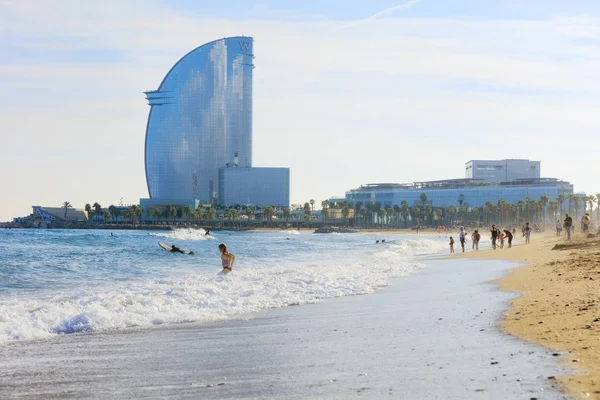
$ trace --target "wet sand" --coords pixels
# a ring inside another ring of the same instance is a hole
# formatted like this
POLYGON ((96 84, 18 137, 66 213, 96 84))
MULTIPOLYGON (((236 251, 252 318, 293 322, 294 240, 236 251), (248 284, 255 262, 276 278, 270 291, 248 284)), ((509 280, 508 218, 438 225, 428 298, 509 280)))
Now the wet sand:
POLYGON ((572 394, 577 398, 600 399, 600 239, 596 238, 587 239, 580 233, 574 234, 572 242, 567 242, 565 236, 556 237, 552 232, 540 235, 532 234, 532 243, 528 245, 518 245, 511 249, 489 250, 472 253, 458 254, 454 258, 470 258, 511 260, 527 265, 517 269, 509 276, 498 281, 503 289, 521 293, 522 296, 514 300, 501 325, 505 331, 519 338, 554 349, 565 366, 576 368, 575 374, 558 376, 557 380, 564 390, 572 394))
POLYGON ((98 398, 252 399, 256 398, 377 399, 564 399, 548 377, 566 373, 549 351, 539 346, 525 343, 501 332, 496 325, 515 294, 498 291, 496 286, 485 282, 504 276, 514 264, 496 261, 461 260, 457 261, 439 261, 411 276, 396 279, 391 286, 376 294, 340 298, 316 304, 269 310, 250 319, 206 326, 188 325, 168 326, 152 329, 69 335, 38 342, 21 342, 0 348, 0 398, 98 398))

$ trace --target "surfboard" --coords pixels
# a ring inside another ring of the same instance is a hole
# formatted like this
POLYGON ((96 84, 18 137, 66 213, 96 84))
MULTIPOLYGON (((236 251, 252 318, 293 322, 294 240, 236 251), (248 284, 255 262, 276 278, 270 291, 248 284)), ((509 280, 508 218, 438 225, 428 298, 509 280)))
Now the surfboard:
MULTIPOLYGON (((172 247, 164 243, 160 242, 159 241, 158 245, 165 250, 170 252, 172 247)), ((183 254, 194 255, 194 252, 192 251, 185 251, 185 249, 183 254)))

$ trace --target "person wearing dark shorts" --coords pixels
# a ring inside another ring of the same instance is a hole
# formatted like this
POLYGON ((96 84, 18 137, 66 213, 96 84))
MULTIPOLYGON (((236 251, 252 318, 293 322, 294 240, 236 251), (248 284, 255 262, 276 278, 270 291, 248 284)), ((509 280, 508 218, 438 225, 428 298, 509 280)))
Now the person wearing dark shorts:
POLYGON ((504 230, 504 232, 506 236, 508 243, 508 248, 510 248, 512 247, 512 243, 513 235, 510 231, 511 230, 504 230))
POLYGON ((496 249, 496 242, 498 235, 498 230, 495 225, 492 225, 491 230, 491 234, 492 248, 495 249, 496 249))

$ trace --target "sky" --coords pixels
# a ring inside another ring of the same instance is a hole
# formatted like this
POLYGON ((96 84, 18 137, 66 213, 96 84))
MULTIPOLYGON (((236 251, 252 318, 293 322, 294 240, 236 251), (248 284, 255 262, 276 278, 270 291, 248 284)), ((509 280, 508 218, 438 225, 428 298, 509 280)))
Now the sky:
POLYGON ((230 0, 105 0, 101 2, 72 0, 0 0, 0 222, 31 213, 31 205, 58 206, 67 200, 76 208, 88 203, 135 204, 148 195, 144 170, 145 129, 149 110, 142 91, 156 89, 171 66, 191 49, 220 37, 243 35, 255 38, 253 165, 291 167, 291 203, 323 200, 368 183, 421 181, 464 177, 464 163, 472 159, 528 158, 542 161, 542 175, 574 182, 576 192, 600 193, 600 3, 596 0, 502 0, 370 0, 305 0, 301 2, 230 0))

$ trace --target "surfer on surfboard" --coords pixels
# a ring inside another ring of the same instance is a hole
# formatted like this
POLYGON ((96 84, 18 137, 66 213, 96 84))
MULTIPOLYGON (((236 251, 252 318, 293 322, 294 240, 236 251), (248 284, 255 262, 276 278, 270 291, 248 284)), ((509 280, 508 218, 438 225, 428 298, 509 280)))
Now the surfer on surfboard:
POLYGON ((236 258, 234 254, 229 253, 226 245, 222 243, 218 245, 218 247, 221 254, 222 268, 223 266, 222 274, 226 274, 232 271, 232 267, 234 262, 236 258))

